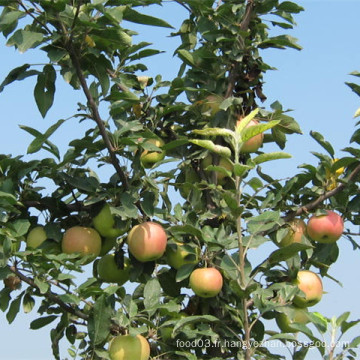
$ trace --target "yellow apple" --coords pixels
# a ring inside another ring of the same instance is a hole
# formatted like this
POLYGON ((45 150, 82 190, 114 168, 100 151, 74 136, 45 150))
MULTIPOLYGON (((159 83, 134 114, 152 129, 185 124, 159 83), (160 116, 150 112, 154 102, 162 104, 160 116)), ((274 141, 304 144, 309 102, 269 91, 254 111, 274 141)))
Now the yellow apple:
POLYGON ((26 239, 27 247, 31 248, 35 248, 34 249, 38 247, 47 239, 47 235, 45 230, 43 226, 36 226, 29 232, 26 239))
POLYGON ((200 251, 199 247, 195 249, 189 245, 179 242, 175 242, 176 248, 172 246, 168 246, 165 253, 167 264, 176 269, 178 269, 182 266, 186 264, 197 264, 199 260, 200 251))
POLYGON ((223 285, 223 278, 221 274, 217 269, 213 268, 198 268, 193 271, 190 276, 189 282, 190 286, 194 293, 200 297, 206 298, 213 297, 220 293, 223 285))
POLYGON ((158 138, 158 139, 151 138, 151 139, 146 140, 147 143, 152 144, 156 146, 161 149, 159 150, 161 151, 154 151, 144 150, 141 155, 140 158, 141 163, 144 168, 150 168, 156 163, 164 159, 166 154, 166 151, 162 149, 161 148, 165 144, 163 140, 158 138))
POLYGON ((305 295, 296 295, 293 300, 294 305, 301 308, 312 306, 316 304, 321 300, 323 293, 323 286, 321 278, 313 272, 308 270, 300 270, 297 275, 296 283, 298 287, 305 295))
POLYGON ((128 258, 124 258, 124 264, 123 269, 119 268, 116 263, 114 254, 107 254, 102 257, 97 264, 97 271, 98 275, 104 282, 115 283, 119 285, 123 285, 127 281, 129 280, 130 270, 130 262, 128 258))
POLYGON ((111 360, 148 360, 150 356, 150 347, 148 341, 141 335, 132 336, 130 335, 119 335, 112 340, 109 347, 109 356, 111 360))

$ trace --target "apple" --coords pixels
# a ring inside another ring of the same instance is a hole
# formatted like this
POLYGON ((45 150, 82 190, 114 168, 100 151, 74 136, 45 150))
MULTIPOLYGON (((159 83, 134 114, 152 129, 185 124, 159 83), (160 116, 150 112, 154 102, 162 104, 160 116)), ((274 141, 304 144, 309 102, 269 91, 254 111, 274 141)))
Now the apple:
POLYGON ((91 261, 99 255, 101 250, 101 238, 99 234, 95 229, 86 227, 78 226, 74 226, 65 231, 62 240, 62 251, 67 254, 78 253, 82 256, 92 255, 92 258, 90 258, 89 262, 91 261))
POLYGON ((152 261, 160 258, 164 253, 166 249, 167 241, 167 236, 165 231, 161 225, 157 223, 153 222, 144 222, 133 227, 129 233, 127 239, 129 251, 138 261, 143 262, 152 261))
POLYGON ((186 264, 197 264, 199 260, 200 250, 199 248, 194 249, 194 248, 186 244, 179 242, 175 242, 176 248, 172 246, 168 246, 165 253, 166 259, 167 264, 174 268, 178 270, 181 267, 186 264))
POLYGON ((221 274, 217 269, 213 268, 198 268, 193 271, 190 276, 189 284, 194 293, 200 297, 207 298, 213 297, 217 295, 221 291, 223 284, 223 278, 221 274))
POLYGON ((123 234, 125 232, 124 231, 120 229, 114 228, 115 222, 115 221, 111 212, 110 206, 107 202, 101 209, 99 213, 93 218, 93 225, 94 227, 101 236, 106 237, 111 237, 115 238, 123 234))
POLYGON ((327 244, 336 242, 341 236, 344 230, 344 225, 343 220, 340 215, 332 211, 327 210, 327 215, 312 216, 309 220, 307 224, 307 232, 311 239, 318 242, 327 244))
MULTIPOLYGON (((144 150, 141 155, 140 158, 141 163, 144 168, 150 168, 156 163, 164 159, 166 154, 166 150, 154 151, 144 150)), ((161 139, 156 139, 152 138, 147 140, 146 139, 146 143, 152 144, 156 146, 161 149, 161 147, 165 144, 163 140, 161 139)))
POLYGON ((293 307, 292 306, 289 314, 283 313, 279 313, 276 317, 276 322, 278 326, 283 333, 292 333, 297 332, 299 331, 291 326, 294 324, 307 324, 310 320, 308 316, 308 312, 307 309, 304 309, 293 307))
POLYGON ((21 284, 21 280, 18 276, 12 275, 9 276, 3 280, 5 287, 9 288, 11 290, 16 290, 20 288, 21 284))
POLYGON ((43 226, 36 226, 29 232, 26 239, 27 245, 30 248, 34 248, 34 249, 38 247, 47 239, 47 235, 45 230, 43 226))
POLYGON ((308 270, 303 270, 298 272, 297 276, 296 283, 298 287, 306 296, 300 295, 296 295, 293 300, 293 303, 298 307, 302 308, 312 306, 316 304, 321 300, 323 293, 323 286, 321 278, 313 272, 308 270))
MULTIPOLYGON (((250 153, 255 152, 262 146, 263 142, 264 134, 260 133, 247 140, 247 141, 242 144, 240 151, 243 153, 250 153)), ((259 124, 258 120, 252 119, 245 128, 248 128, 259 124)), ((238 119, 237 124, 242 121, 242 117, 238 119)))
POLYGON ((224 98, 218 95, 209 95, 202 101, 202 112, 210 112, 211 116, 215 116, 218 111, 220 110, 219 108, 224 98))
POLYGON ((293 243, 300 243, 302 238, 302 236, 306 234, 306 227, 307 229, 305 222, 301 219, 294 219, 288 223, 289 227, 287 233, 282 240, 278 243, 279 247, 284 247, 289 245, 293 243))
MULTIPOLYGON (((232 172, 233 168, 231 161, 226 158, 220 157, 219 158, 218 165, 217 163, 216 166, 222 167, 231 172, 232 172)), ((202 161, 202 166, 205 171, 206 172, 210 174, 212 173, 211 171, 207 171, 206 168, 211 165, 215 165, 213 160, 213 156, 209 154, 202 161)), ((218 171, 216 172, 217 176, 217 180, 220 185, 222 185, 225 183, 227 175, 222 172, 218 171)))
POLYGON ((111 360, 148 360, 150 356, 150 347, 148 341, 141 335, 132 336, 130 335, 119 335, 113 339, 110 343, 109 350, 109 356, 111 360))
POLYGON ((119 268, 116 263, 114 254, 107 254, 102 257, 97 264, 97 273, 100 278, 105 282, 113 283, 117 283, 118 285, 122 285, 129 280, 130 270, 130 262, 128 258, 124 258, 124 265, 123 269, 119 268))

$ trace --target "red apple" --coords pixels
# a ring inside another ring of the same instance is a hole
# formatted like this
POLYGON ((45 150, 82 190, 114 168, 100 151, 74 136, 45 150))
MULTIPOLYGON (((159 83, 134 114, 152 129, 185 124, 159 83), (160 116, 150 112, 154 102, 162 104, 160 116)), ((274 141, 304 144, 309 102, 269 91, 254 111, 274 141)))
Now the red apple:
POLYGON ((302 236, 306 234, 306 226, 305 222, 301 219, 295 219, 291 221, 287 224, 289 225, 287 234, 284 237, 278 244, 280 247, 284 247, 289 245, 293 243, 300 243, 302 238, 302 236))
POLYGON ((153 222, 144 222, 132 228, 128 235, 127 243, 128 242, 129 251, 138 261, 143 262, 152 261, 160 258, 164 253, 166 249, 167 241, 167 236, 165 231, 161 225, 157 223, 153 222))
MULTIPOLYGON (((242 144, 240 152, 244 153, 250 153, 255 152, 262 146, 263 142, 264 134, 260 133, 247 140, 246 142, 242 144)), ((258 120, 253 119, 255 120, 251 120, 245 128, 248 128, 259 124, 258 120)), ((237 124, 242 121, 241 117, 237 122, 237 124)))
POLYGON ((307 232, 311 239, 318 242, 323 243, 333 243, 337 241, 341 236, 343 232, 344 228, 344 224, 341 216, 336 213, 332 211, 327 210, 327 215, 312 216, 309 220, 307 226, 307 232))
POLYGON ((150 356, 150 347, 148 341, 141 335, 132 336, 130 335, 119 335, 112 340, 109 347, 109 356, 111 360, 148 360, 150 356))
POLYGON ((194 293, 200 297, 207 298, 216 296, 221 290, 223 285, 223 278, 221 274, 217 269, 213 268, 198 268, 191 273, 189 282, 190 286, 194 293))
POLYGON ((321 300, 323 293, 323 286, 321 278, 313 272, 308 270, 303 270, 298 272, 297 276, 296 283, 298 287, 305 295, 296 295, 293 300, 293 303, 298 307, 302 308, 315 305, 317 303, 321 300))

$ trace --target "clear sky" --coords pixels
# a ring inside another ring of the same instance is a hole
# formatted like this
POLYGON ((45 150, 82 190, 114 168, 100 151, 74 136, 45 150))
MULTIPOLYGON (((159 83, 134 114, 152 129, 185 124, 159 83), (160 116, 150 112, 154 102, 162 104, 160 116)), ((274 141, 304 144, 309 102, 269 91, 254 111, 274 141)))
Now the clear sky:
MULTIPOLYGON (((333 145, 338 155, 342 156, 341 149, 349 145, 349 139, 354 130, 355 121, 352 116, 360 105, 360 99, 345 85, 345 81, 357 81, 348 75, 351 71, 360 70, 359 27, 360 2, 339 0, 303 1, 297 2, 305 7, 305 12, 296 16, 298 27, 289 33, 297 38, 304 49, 299 52, 295 50, 264 50, 263 55, 267 62, 279 70, 266 73, 264 91, 268 98, 264 106, 268 108, 273 101, 279 100, 285 108, 293 109, 292 114, 301 126, 304 135, 290 136, 285 150, 293 155, 293 160, 283 160, 272 164, 273 177, 290 176, 299 170, 295 168, 302 163, 317 163, 310 151, 323 151, 309 136, 310 130, 320 131, 333 145)), ((76 110, 76 101, 84 101, 80 93, 75 93, 60 81, 54 107, 49 113, 46 119, 42 119, 34 104, 33 97, 34 80, 28 80, 10 85, 0 96, 0 121, 2 129, 0 133, 0 153, 18 155, 25 154, 32 137, 18 128, 19 124, 31 126, 39 130, 44 130, 59 119, 71 116, 76 110)), ((353 252, 350 243, 342 238, 339 242, 341 252, 338 262, 332 268, 330 273, 343 283, 343 288, 328 279, 323 280, 326 293, 322 301, 311 310, 322 312, 327 317, 337 316, 347 310, 352 311, 352 320, 360 318, 360 311, 358 303, 360 288, 353 275, 360 272, 359 252, 353 252)), ((1 358, 9 360, 48 360, 52 358, 49 335, 50 327, 37 331, 29 330, 29 324, 34 318, 35 313, 28 315, 19 315, 12 325, 8 327, 4 313, 0 313, 0 334, 1 358)), ((146 40, 154 42, 156 47, 167 51, 148 64, 150 76, 161 73, 164 79, 170 79, 177 72, 178 62, 172 55, 178 44, 172 39, 167 37, 169 30, 157 29, 153 31, 146 28, 146 40)), ((4 46, 4 40, 0 39, 0 82, 12 68, 27 63, 44 63, 45 57, 35 52, 29 52, 21 55, 4 46)), ((67 122, 51 140, 64 151, 68 142, 75 136, 75 130, 80 137, 87 124, 76 125, 74 119, 67 122)), ((178 28, 184 10, 174 3, 170 3, 163 9, 158 9, 157 16, 166 16, 169 22, 178 28)), ((311 351, 311 360, 319 359, 317 352, 311 351)), ((62 354, 62 360, 67 356, 65 349, 62 354)))

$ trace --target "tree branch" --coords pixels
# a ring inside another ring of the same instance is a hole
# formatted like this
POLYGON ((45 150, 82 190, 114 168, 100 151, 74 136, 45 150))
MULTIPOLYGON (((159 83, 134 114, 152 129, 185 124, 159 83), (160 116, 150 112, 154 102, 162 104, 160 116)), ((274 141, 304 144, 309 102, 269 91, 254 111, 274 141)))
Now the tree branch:
MULTIPOLYGON (((50 291, 47 292, 43 294, 43 296, 48 299, 52 302, 58 304, 61 309, 73 315, 86 321, 89 319, 89 316, 81 311, 77 309, 72 307, 61 300, 58 296, 58 295, 50 291)), ((27 277, 14 266, 8 266, 9 270, 19 277, 22 281, 26 283, 33 288, 39 290, 38 286, 35 283, 32 278, 27 277)))
POLYGON ((333 196, 342 191, 346 187, 348 183, 355 181, 355 179, 360 173, 360 164, 355 167, 355 168, 348 177, 346 183, 340 183, 335 189, 326 192, 315 200, 301 207, 297 210, 290 213, 283 218, 286 222, 290 221, 296 217, 304 213, 315 209, 322 203, 327 199, 333 196))
POLYGON ((126 190, 129 187, 128 180, 118 161, 114 148, 107 133, 104 123, 99 113, 98 108, 94 99, 91 94, 84 76, 79 59, 75 50, 71 42, 67 44, 67 49, 72 62, 79 80, 82 88, 87 99, 93 118, 97 124, 101 135, 104 141, 105 145, 109 152, 112 164, 120 178, 121 181, 126 190))

